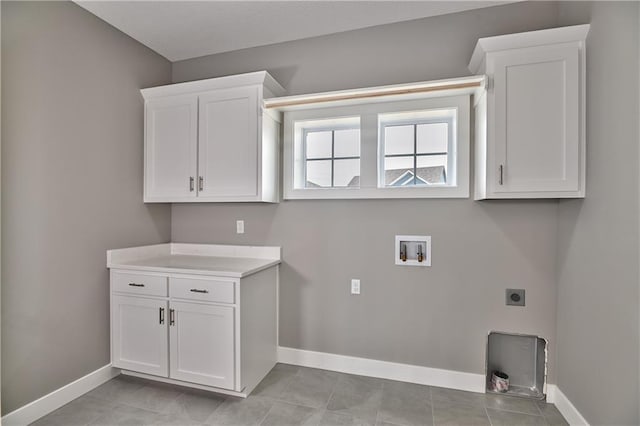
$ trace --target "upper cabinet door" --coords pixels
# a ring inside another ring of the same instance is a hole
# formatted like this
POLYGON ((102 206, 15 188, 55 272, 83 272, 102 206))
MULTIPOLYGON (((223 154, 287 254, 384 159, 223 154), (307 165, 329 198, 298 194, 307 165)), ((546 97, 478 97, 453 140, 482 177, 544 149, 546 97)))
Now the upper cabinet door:
POLYGON ((549 46, 507 50, 496 54, 494 59, 495 133, 495 155, 498 171, 493 185, 495 193, 580 191, 580 130, 579 113, 580 109, 579 86, 579 51, 574 43, 549 46))
POLYGON ((183 95, 147 100, 145 107, 145 186, 144 201, 187 201, 196 197, 197 147, 197 130, 198 110, 197 95, 183 95))
POLYGON ((245 201, 258 200, 260 183, 258 178, 261 174, 261 165, 258 160, 261 156, 259 138, 259 91, 257 86, 250 86, 212 91, 199 96, 199 132, 198 175, 198 197, 215 201, 245 201))

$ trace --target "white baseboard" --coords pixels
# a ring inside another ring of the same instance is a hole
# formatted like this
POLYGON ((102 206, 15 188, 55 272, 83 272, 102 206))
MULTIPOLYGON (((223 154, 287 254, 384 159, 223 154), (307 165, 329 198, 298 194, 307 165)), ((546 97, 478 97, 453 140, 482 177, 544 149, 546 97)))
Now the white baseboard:
POLYGON ((285 347, 278 347, 278 362, 346 373, 387 379, 412 383, 449 388, 481 393, 485 393, 485 375, 448 370, 363 358, 289 348, 285 347))
POLYGON ((109 364, 94 371, 28 404, 9 413, 2 417, 0 423, 4 426, 25 426, 48 414, 97 387, 114 377, 120 374, 120 370, 113 367, 109 364))
POLYGON ((558 409, 568 423, 572 426, 589 426, 589 424, 581 414, 561 390, 555 385, 547 385, 547 402, 555 404, 558 409))

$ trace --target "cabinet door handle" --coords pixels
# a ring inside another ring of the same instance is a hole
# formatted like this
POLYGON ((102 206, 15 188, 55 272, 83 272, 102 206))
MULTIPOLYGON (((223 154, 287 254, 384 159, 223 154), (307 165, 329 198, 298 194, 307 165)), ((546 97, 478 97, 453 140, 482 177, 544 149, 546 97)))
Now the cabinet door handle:
POLYGON ((192 175, 189 179, 189 184, 190 192, 193 192, 194 190, 194 178, 192 175))
POLYGON ((191 292, 198 293, 209 293, 209 291, 205 289, 206 290, 196 289, 190 289, 191 292))
POLYGON ((169 312, 170 320, 169 318, 170 323, 168 323, 172 326, 175 325, 175 311, 174 309, 170 309, 169 312))
POLYGON ((165 309, 161 307, 159 309, 159 324, 161 324, 161 325, 165 323, 165 318, 164 313, 165 309))
POLYGON ((499 185, 503 185, 503 175, 504 167, 505 166, 501 165, 499 167, 499 177, 498 182, 499 180, 499 185))
POLYGON ((134 287, 145 287, 145 285, 144 284, 134 283, 130 283, 127 285, 134 287))
POLYGON ((199 176, 199 191, 203 191, 204 187, 204 180, 202 176, 199 176))

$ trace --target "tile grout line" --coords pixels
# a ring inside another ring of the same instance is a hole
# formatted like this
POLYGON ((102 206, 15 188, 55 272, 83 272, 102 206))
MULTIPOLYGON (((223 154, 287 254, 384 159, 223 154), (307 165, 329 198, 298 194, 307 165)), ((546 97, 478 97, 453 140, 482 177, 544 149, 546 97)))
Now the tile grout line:
POLYGON ((486 415, 489 422, 490 426, 493 426, 491 419, 491 417, 489 415, 488 410, 486 406, 482 407, 484 408, 485 414, 486 415))
POLYGON ((432 390, 433 390, 431 386, 429 386, 429 399, 431 407, 432 419, 432 424, 435 426, 435 407, 433 399, 433 394, 432 390))

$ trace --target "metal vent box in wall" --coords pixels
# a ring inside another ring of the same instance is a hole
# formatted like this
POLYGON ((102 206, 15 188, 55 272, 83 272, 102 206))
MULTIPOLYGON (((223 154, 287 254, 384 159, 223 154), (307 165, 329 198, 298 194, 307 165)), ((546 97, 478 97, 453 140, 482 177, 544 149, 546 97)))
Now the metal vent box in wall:
POLYGON ((506 333, 493 331, 488 334, 486 369, 486 392, 491 393, 499 393, 494 390, 491 382, 492 374, 497 371, 506 373, 509 377, 509 386, 507 392, 500 392, 507 395, 538 399, 544 399, 546 392, 547 348, 547 340, 538 336, 506 333))

